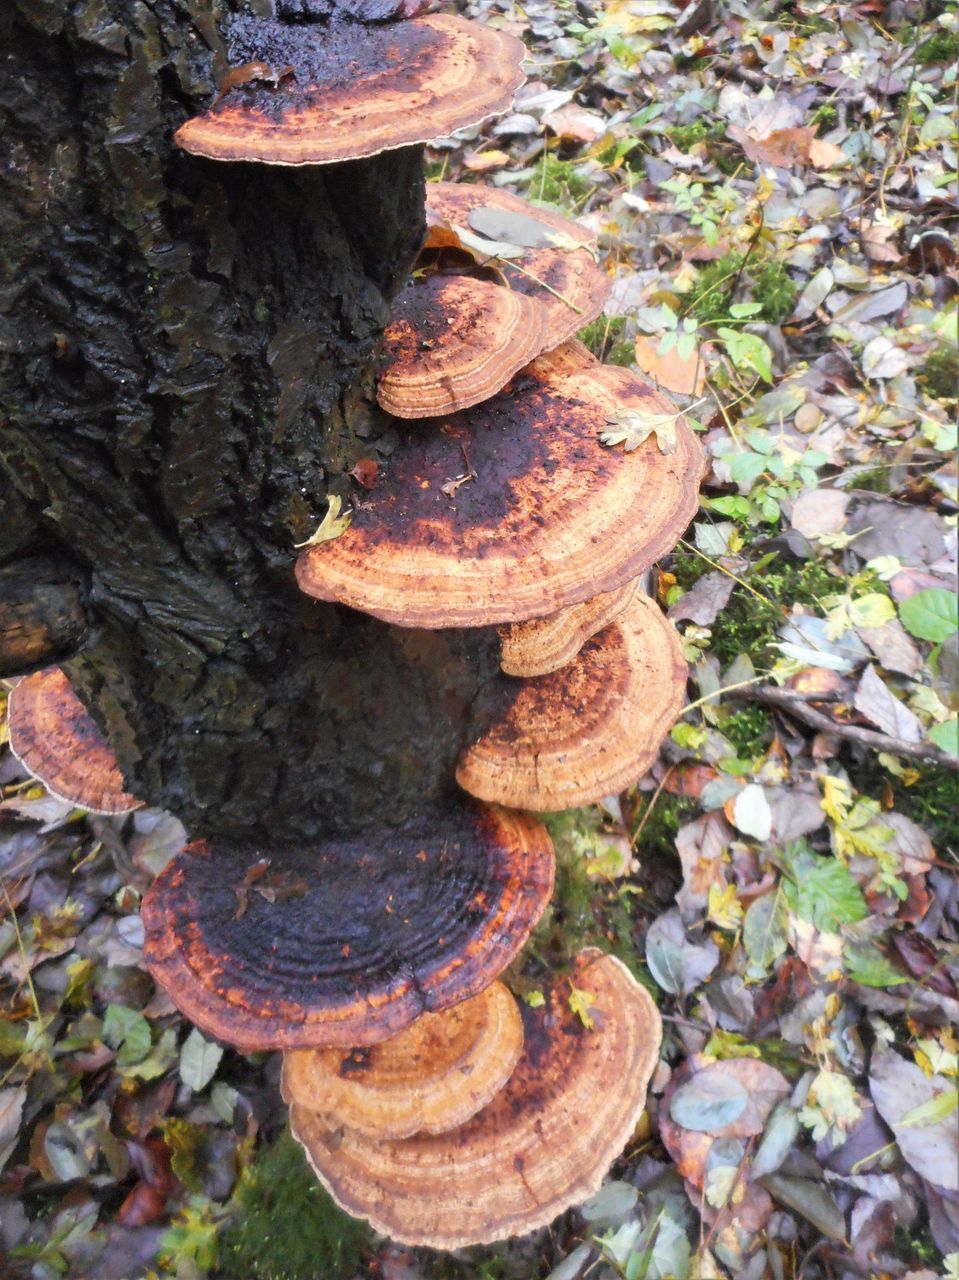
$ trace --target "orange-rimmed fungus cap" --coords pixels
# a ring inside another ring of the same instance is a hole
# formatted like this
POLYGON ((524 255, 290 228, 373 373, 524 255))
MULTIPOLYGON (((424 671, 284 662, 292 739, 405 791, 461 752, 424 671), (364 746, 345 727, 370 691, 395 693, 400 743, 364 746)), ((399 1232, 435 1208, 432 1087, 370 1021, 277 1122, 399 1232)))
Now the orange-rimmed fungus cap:
POLYGON ((645 1106, 647 1085, 658 1061, 662 1025, 653 999, 619 960, 589 949, 578 956, 568 978, 555 980, 541 1008, 523 1008, 525 1050, 509 1082, 482 1111, 460 1128, 440 1135, 421 1135, 402 1141, 375 1141, 329 1122, 294 1104, 290 1123, 320 1180, 345 1211, 369 1220, 374 1229, 400 1242, 448 1250, 522 1235, 550 1223, 558 1214, 592 1195, 636 1128, 645 1106), (582 1019, 569 1007, 572 991, 578 992, 582 1019))
POLYGON ((107 814, 127 813, 142 806, 142 802, 125 790, 124 781, 115 757, 99 728, 71 687, 67 677, 60 667, 50 667, 24 678, 11 690, 8 700, 8 729, 11 750, 21 764, 57 798, 91 812, 107 814))
POLYGON ((456 780, 471 795, 536 811, 556 811, 593 803, 636 782, 655 760, 661 742, 683 707, 687 673, 680 637, 654 603, 638 593, 621 617, 587 642, 572 663, 550 674, 522 680, 504 677, 503 706, 488 729, 461 754, 456 780))
POLYGON ((399 625, 414 628, 470 627, 513 622, 546 615, 625 585, 675 544, 697 509, 702 454, 698 439, 681 418, 676 421, 676 450, 664 454, 651 439, 631 451, 604 448, 598 441, 612 414, 677 412, 634 373, 590 360, 577 346, 538 357, 499 396, 458 414, 397 427, 400 437, 388 470, 340 537, 303 550, 295 568, 301 590, 320 599, 341 603, 399 625))
POLYGON ((478 995, 441 1013, 425 1013, 400 1034, 372 1047, 341 1050, 295 1050, 284 1055, 282 1085, 284 1100, 373 1139, 401 1139, 420 1133, 443 1133, 464 1123, 485 1106, 506 1083, 520 1058, 523 1044, 522 1020, 516 1001, 504 984, 495 982, 478 995))
MULTIPOLYGON (((445 182, 427 183, 427 219, 433 223, 468 228, 471 213, 482 208, 533 219, 555 234, 559 248, 549 245, 527 248, 520 258, 496 258, 496 267, 512 290, 535 299, 548 312, 548 334, 543 350, 559 346, 600 315, 612 289, 612 280, 596 263, 597 240, 592 232, 562 215, 539 208, 511 193, 487 185, 445 182)), ((495 251, 495 242, 491 242, 491 252, 495 251)))
POLYGON ((534 299, 471 276, 432 275, 410 282, 393 303, 392 319, 384 334, 384 353, 387 363, 378 381, 377 398, 382 408, 401 418, 418 418, 451 413, 484 401, 501 390, 512 377, 540 353, 546 345, 547 313, 534 299))
POLYGON ((394 828, 269 849, 224 841, 193 843, 160 874, 144 898, 145 958, 150 972, 186 1016, 210 1035, 244 1050, 366 1046, 396 1035, 423 1013, 453 1006, 487 988, 519 951, 551 898, 555 861, 549 834, 534 817, 491 806, 451 803, 394 828))
POLYGON ((239 20, 233 27, 231 61, 239 63, 228 76, 233 82, 206 112, 181 125, 174 140, 183 150, 217 160, 246 161, 292 166, 336 163, 430 141, 508 110, 524 78, 521 66, 526 50, 518 38, 484 25, 444 13, 377 27, 341 22, 295 25, 274 21, 239 20))
POLYGON ((517 677, 530 677, 548 674, 571 663, 585 643, 626 610, 638 588, 637 579, 616 590, 598 595, 584 602, 543 618, 501 627, 499 632, 501 641, 501 665, 504 672, 517 677))

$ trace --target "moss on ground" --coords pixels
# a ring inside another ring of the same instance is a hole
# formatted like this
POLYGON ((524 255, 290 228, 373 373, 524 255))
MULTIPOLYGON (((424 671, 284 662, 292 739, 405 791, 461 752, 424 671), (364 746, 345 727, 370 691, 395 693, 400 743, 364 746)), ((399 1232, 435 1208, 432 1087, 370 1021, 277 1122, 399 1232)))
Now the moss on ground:
MULTIPOLYGON (((745 573, 745 580, 765 598, 759 599, 739 587, 711 626, 710 650, 724 667, 742 653, 747 654, 757 667, 773 662, 780 655, 770 647, 778 639, 776 634, 793 604, 818 605, 821 597, 836 592, 837 582, 818 560, 795 561, 778 558, 766 567, 745 573)), ((672 568, 680 586, 687 590, 712 566, 694 554, 685 551, 674 554, 672 568)))
POLYGON ((637 949, 632 904, 638 889, 629 879, 600 874, 605 859, 618 862, 618 854, 602 831, 603 819, 599 809, 591 808, 546 815, 543 819, 552 836, 556 850, 556 883, 551 903, 532 936, 522 958, 509 972, 510 985, 520 995, 538 987, 547 975, 562 972, 579 950, 590 945, 617 956, 638 976, 644 967, 637 949), (600 873, 589 875, 589 868, 599 869, 600 873))
POLYGON ((544 152, 535 166, 535 171, 527 189, 528 198, 567 208, 574 206, 590 194, 595 185, 589 178, 578 172, 574 163, 561 160, 549 152, 544 152))
POLYGON ((284 1135, 262 1151, 241 1176, 236 1194, 237 1216, 224 1231, 220 1243, 220 1265, 225 1274, 240 1280, 342 1280, 356 1273, 369 1235, 367 1228, 338 1209, 311 1172, 300 1147, 288 1133, 284 1135))
POLYGON ((915 57, 918 65, 926 65, 939 62, 952 63, 959 57, 959 37, 954 31, 940 30, 918 46, 915 57))
POLYGON ((729 308, 736 301, 735 290, 745 279, 749 299, 762 307, 755 319, 777 324, 793 312, 798 294, 797 286, 783 264, 773 259, 754 256, 747 261, 742 253, 732 252, 706 265, 700 272, 691 290, 681 297, 684 310, 699 320, 721 324, 730 320, 729 308))
POLYGON ((959 348, 945 344, 933 350, 927 358, 921 375, 930 394, 943 399, 955 398, 959 393, 959 348))

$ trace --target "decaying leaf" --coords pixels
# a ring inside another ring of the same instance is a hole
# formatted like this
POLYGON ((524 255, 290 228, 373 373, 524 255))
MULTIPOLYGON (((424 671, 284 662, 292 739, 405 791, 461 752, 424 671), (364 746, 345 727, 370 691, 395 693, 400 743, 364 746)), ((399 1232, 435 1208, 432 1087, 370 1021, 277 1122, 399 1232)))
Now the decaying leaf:
POLYGON ((606 420, 612 430, 601 430, 599 434, 600 441, 604 446, 611 447, 623 443, 626 452, 633 452, 653 434, 660 452, 668 454, 674 453, 677 447, 676 426, 682 415, 678 412, 671 414, 658 414, 635 409, 624 409, 609 413, 606 420))
POLYGON ((349 529, 351 521, 351 513, 341 515, 342 501, 338 495, 330 494, 328 501, 328 509, 322 521, 310 538, 302 542, 294 544, 296 548, 311 547, 337 538, 349 529))

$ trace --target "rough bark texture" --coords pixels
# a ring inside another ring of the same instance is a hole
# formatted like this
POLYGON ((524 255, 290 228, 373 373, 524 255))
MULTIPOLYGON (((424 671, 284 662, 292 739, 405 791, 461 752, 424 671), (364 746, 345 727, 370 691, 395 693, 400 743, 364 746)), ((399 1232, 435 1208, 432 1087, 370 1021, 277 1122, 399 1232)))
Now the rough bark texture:
POLYGON ((113 744, 131 790, 180 814, 195 834, 309 835, 399 820, 453 786, 453 764, 478 696, 496 668, 496 642, 491 632, 407 632, 301 596, 293 582, 293 545, 319 523, 328 492, 349 493, 348 471, 360 457, 386 458, 392 441, 372 403, 370 362, 387 315, 387 300, 403 281, 422 233, 423 153, 412 149, 331 168, 295 170, 214 163, 183 155, 170 143, 175 126, 205 105, 228 64, 226 0, 16 0, 0 12, 0 561, 49 556, 85 590, 89 636, 65 670, 113 744))

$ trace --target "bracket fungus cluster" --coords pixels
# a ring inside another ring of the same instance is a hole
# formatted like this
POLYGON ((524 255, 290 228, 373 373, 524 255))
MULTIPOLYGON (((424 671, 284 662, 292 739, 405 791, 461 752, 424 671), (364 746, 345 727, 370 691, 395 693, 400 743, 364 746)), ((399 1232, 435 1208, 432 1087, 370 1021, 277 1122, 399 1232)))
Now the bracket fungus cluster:
MULTIPOLYGON (((503 665, 460 760, 455 780, 472 795, 425 808, 416 818, 361 835, 266 848, 219 838, 195 841, 160 874, 143 901, 146 963, 177 1005, 206 1032, 243 1050, 284 1050, 283 1088, 294 1129, 320 1178, 340 1204, 400 1241, 450 1248, 530 1231, 592 1193, 636 1126, 658 1053, 661 1025, 653 1001, 617 960, 589 951, 575 958, 572 978, 556 979, 541 1009, 520 1008, 498 978, 524 945, 553 892, 554 854, 547 830, 531 812, 591 803, 639 779, 681 705, 686 672, 677 638, 637 580, 676 541, 695 512, 702 461, 698 439, 676 411, 632 372, 600 364, 574 337, 604 307, 611 281, 596 261, 596 239, 579 225, 490 187, 437 183, 427 190, 428 237, 413 277, 398 296, 384 342, 378 396, 384 419, 382 471, 337 535, 305 544, 294 569, 303 593, 410 629, 499 628, 503 665), (640 435, 623 450, 601 440, 623 418, 669 418, 671 448, 640 435), (588 994, 590 1017, 577 1017, 568 1001, 570 981, 588 994)), ((418 6, 386 3, 372 27, 330 4, 317 22, 305 0, 283 0, 274 19, 236 18, 228 34, 229 72, 210 108, 175 133, 179 147, 203 158, 277 165, 330 165, 420 143, 507 110, 523 78, 521 42, 495 29, 443 14, 395 20, 418 6)), ((26 681, 12 701, 12 715, 28 722, 26 681)), ((39 775, 21 727, 14 747, 39 775)))
POLYGON ((28 772, 42 782, 51 794, 81 809, 100 814, 122 814, 140 808, 141 802, 125 790, 123 779, 113 753, 99 728, 71 687, 65 673, 58 667, 50 667, 21 679, 10 692, 8 699, 8 732, 11 751, 28 772))
POLYGON ((349 1127, 339 1113, 313 1109, 291 1089, 289 1065, 285 1072, 293 1128, 321 1182, 346 1211, 369 1220, 375 1229, 399 1241, 449 1249, 521 1235, 545 1225, 565 1209, 592 1195, 636 1128, 645 1105, 647 1085, 658 1061, 662 1025, 654 1002, 619 960, 590 949, 576 956, 570 978, 553 982, 540 1008, 522 1008, 524 1044, 518 1064, 503 1087, 465 1123, 400 1139, 368 1135, 349 1127), (589 1000, 588 1025, 569 1008, 570 983, 589 1000))

